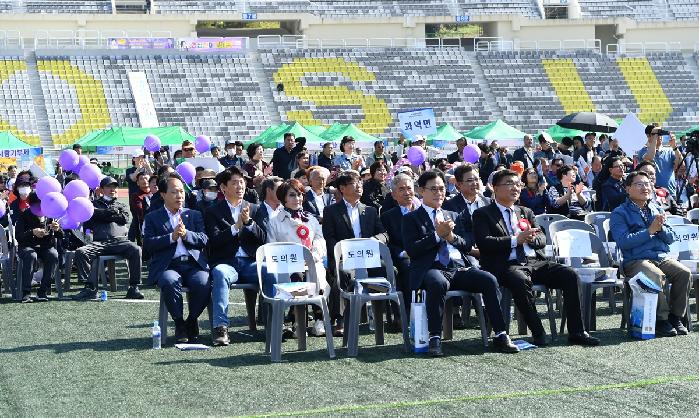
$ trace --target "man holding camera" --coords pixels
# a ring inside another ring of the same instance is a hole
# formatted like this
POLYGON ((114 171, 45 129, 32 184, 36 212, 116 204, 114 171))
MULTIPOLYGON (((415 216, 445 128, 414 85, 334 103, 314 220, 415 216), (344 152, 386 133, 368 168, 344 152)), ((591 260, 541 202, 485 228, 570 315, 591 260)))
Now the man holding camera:
POLYGON ((647 136, 647 145, 639 151, 638 156, 639 161, 644 160, 655 162, 657 168, 656 177, 656 186, 666 188, 672 196, 676 196, 676 185, 675 172, 683 161, 683 158, 676 144, 676 137, 672 134, 656 125, 647 125, 644 132, 647 136), (664 135, 669 138, 668 144, 671 149, 662 146, 664 135))

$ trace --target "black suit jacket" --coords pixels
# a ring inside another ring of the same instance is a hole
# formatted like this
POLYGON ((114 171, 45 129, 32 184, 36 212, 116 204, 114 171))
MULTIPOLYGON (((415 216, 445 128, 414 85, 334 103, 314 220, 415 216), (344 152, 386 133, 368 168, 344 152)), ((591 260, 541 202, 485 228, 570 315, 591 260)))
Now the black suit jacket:
MULTIPOLYGON (((468 207, 465 200, 461 194, 457 193, 456 195, 448 199, 443 202, 442 209, 458 213, 459 214, 468 209, 468 207)), ((480 207, 489 205, 493 201, 489 198, 482 195, 477 195, 476 200, 480 202, 480 207)))
POLYGON ((402 220, 404 216, 401 211, 401 207, 397 206, 386 211, 382 211, 380 218, 382 225, 385 227, 387 235, 387 245, 394 260, 398 259, 400 254, 404 249, 402 234, 402 220))
MULTIPOLYGON (((509 265, 509 257, 512 250, 511 245, 511 238, 501 212, 493 201, 490 205, 477 209, 472 216, 472 221, 475 241, 480 251, 480 263, 482 268, 495 274, 504 271, 509 265)), ((515 205, 514 210, 518 219, 527 219, 532 228, 539 228, 535 221, 533 212, 528 208, 515 205)), ((534 241, 528 245, 535 250, 538 259, 545 260, 545 255, 543 251, 546 243, 544 233, 540 233, 534 241)))
POLYGON ((263 200, 259 206, 255 213, 251 213, 251 217, 254 221, 266 234, 269 230, 269 226, 270 216, 266 207, 263 200))
MULTIPOLYGON (((435 236, 435 229, 431 217, 422 205, 417 209, 403 216, 402 223, 402 236, 404 248, 411 259, 409 277, 412 291, 421 288, 425 274, 434 264, 439 248, 439 243, 435 236)), ((460 236, 461 230, 457 225, 454 230, 455 240, 451 245, 461 252, 463 260, 466 266, 470 265, 469 261, 464 257, 474 245, 473 240, 469 241, 469 237, 460 236)), ((444 220, 452 220, 457 224, 458 213, 442 209, 444 220)))
POLYGON ((457 151, 454 152, 449 154, 448 155, 447 157, 448 163, 452 164, 458 161, 463 161, 463 153, 460 153, 458 149, 457 151))
MULTIPOLYGON (((157 210, 146 215, 144 222, 144 250, 152 255, 148 270, 147 284, 153 285, 168 267, 175 254, 177 243, 171 243, 171 235, 174 229, 171 224, 166 207, 157 210)), ((187 231, 182 240, 185 247, 201 268, 208 271, 208 263, 205 251, 208 239, 204 226, 203 217, 199 211, 183 208, 181 214, 182 221, 187 231)))
POLYGON ((529 156, 525 148, 523 147, 517 149, 513 152, 512 161, 521 161, 524 165, 525 168, 535 167, 534 154, 534 150, 532 158, 529 156))
MULTIPOLYGON (((354 233, 345 203, 345 199, 341 201, 325 208, 323 214, 322 232, 326 242, 328 262, 328 270, 333 274, 335 274, 334 248, 337 242, 347 239, 355 238, 354 233)), ((359 215, 361 234, 361 238, 374 238, 386 244, 387 240, 387 235, 385 229, 380 220, 377 209, 358 202, 359 215)))
POLYGON ((260 207, 248 202, 242 204, 250 207, 251 222, 245 226, 234 236, 230 227, 235 224, 229 205, 226 200, 221 200, 206 210, 204 216, 205 229, 209 238, 208 245, 209 260, 212 267, 220 263, 229 261, 234 258, 240 247, 253 259, 258 248, 266 242, 266 232, 253 220, 260 207))

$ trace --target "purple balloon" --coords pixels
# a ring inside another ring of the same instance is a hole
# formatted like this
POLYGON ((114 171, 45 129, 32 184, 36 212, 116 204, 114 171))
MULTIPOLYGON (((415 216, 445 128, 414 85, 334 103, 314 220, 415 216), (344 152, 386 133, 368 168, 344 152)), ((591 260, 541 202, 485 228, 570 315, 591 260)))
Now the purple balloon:
POLYGON ((84 155, 80 155, 78 163, 77 163, 72 171, 72 172, 77 173, 79 173, 83 166, 90 164, 89 159, 88 157, 84 155))
POLYGON ((67 171, 73 171, 79 162, 79 155, 73 149, 63 150, 59 157, 59 163, 62 168, 67 171))
POLYGON ((67 200, 70 201, 77 197, 89 197, 90 190, 88 185, 84 181, 80 180, 74 180, 65 185, 63 193, 67 200))
POLYGON ((195 142, 195 147, 198 152, 201 153, 209 152, 211 148, 211 140, 206 136, 204 135, 200 135, 196 137, 195 142))
POLYGON ((187 162, 183 162, 177 166, 176 170, 187 184, 191 184, 195 177, 196 173, 196 169, 191 163, 187 162))
POLYGON ((92 203, 88 198, 84 197, 78 197, 68 202, 68 207, 66 213, 68 218, 74 222, 80 223, 88 221, 93 215, 94 211, 94 207, 92 203))
POLYGON ((479 148, 476 144, 469 144, 464 148, 463 153, 463 157, 464 161, 470 163, 477 163, 481 154, 481 150, 479 148))
POLYGON ((36 216, 39 217, 43 217, 44 215, 41 209, 41 208, 40 204, 36 203, 38 204, 31 204, 29 208, 32 213, 36 216))
POLYGON ((144 148, 149 151, 151 152, 155 152, 160 150, 161 146, 161 142, 158 136, 154 135, 148 135, 145 137, 144 144, 144 148))
POLYGON ((407 158, 411 164, 416 165, 420 165, 426 160, 426 155, 425 150, 421 147, 417 146, 413 146, 409 148, 407 154, 407 158))
POLYGON ((37 181, 35 189, 36 193, 40 200, 43 200, 48 193, 55 192, 61 192, 61 184, 54 178, 49 176, 45 176, 37 181))
POLYGON ((79 174, 80 179, 84 181, 91 189, 96 189, 99 185, 102 174, 98 166, 88 163, 81 168, 79 174))
POLYGON ((61 218, 66 212, 68 205, 66 198, 59 192, 49 192, 41 201, 41 210, 44 215, 50 218, 61 218))
POLYGON ((77 222, 73 220, 69 217, 65 216, 61 218, 58 221, 61 228, 61 229, 68 230, 73 230, 79 228, 81 222, 77 222))

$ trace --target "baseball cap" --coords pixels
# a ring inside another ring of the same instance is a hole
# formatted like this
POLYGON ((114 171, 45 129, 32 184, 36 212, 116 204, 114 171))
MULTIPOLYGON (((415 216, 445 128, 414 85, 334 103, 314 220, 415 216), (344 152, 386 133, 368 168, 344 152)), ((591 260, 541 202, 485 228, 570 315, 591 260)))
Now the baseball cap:
POLYGON ((205 189, 214 188, 218 186, 217 182, 213 179, 206 178, 208 179, 203 179, 200 184, 201 185, 200 189, 205 189))
POLYGON ((110 185, 118 185, 118 184, 117 180, 111 177, 107 176, 100 181, 100 187, 104 187, 110 185))

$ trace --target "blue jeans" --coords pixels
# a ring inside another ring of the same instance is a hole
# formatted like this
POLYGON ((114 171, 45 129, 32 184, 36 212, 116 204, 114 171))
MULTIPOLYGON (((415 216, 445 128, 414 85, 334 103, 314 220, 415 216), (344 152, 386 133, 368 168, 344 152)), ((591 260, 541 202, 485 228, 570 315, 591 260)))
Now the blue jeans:
MULTIPOLYGON (((257 266, 255 260, 249 257, 236 257, 228 262, 219 264, 211 270, 212 282, 213 319, 214 327, 224 326, 229 327, 228 311, 230 287, 234 284, 255 284, 258 282, 257 271, 257 266)), ((267 273, 266 266, 263 264, 261 271, 263 278, 263 286, 271 288, 273 279, 271 274, 267 273)))

